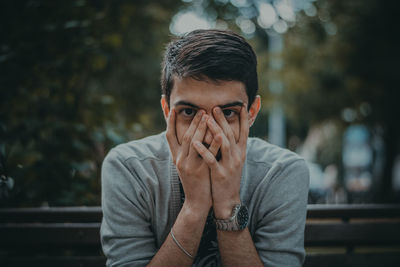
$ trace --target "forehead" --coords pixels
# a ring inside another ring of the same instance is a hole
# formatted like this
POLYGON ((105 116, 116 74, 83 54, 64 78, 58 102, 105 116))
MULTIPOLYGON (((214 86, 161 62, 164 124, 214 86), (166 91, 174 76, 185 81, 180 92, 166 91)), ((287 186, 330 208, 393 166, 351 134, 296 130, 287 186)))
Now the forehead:
POLYGON ((172 106, 179 102, 188 102, 204 109, 208 109, 213 107, 235 102, 248 103, 248 98, 246 93, 245 86, 242 82, 236 81, 218 81, 218 82, 210 80, 198 80, 191 78, 180 78, 174 77, 174 85, 170 97, 170 102, 172 106))

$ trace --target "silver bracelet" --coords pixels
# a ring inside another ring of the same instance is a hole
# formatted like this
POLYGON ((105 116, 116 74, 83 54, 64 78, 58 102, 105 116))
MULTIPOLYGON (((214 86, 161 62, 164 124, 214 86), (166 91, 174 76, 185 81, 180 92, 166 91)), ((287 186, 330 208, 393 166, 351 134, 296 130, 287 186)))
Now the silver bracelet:
POLYGON ((172 228, 171 229, 170 233, 172 237, 172 238, 177 246, 189 257, 192 259, 195 257, 193 256, 181 246, 182 245, 178 242, 173 233, 172 228))

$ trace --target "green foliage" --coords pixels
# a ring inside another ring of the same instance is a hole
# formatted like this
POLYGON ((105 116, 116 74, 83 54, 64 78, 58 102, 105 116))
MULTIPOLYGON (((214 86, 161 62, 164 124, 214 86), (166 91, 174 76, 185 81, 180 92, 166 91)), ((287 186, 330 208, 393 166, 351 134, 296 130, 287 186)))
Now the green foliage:
POLYGON ((357 0, 351 1, 334 1, 320 0, 316 2, 319 13, 313 18, 300 13, 298 26, 290 30, 286 36, 285 69, 282 76, 287 86, 288 92, 283 98, 291 121, 298 125, 314 123, 329 120, 334 120, 343 127, 355 123, 361 123, 370 127, 371 131, 382 129, 385 146, 385 165, 381 180, 377 185, 380 189, 377 201, 390 201, 391 185, 393 163, 396 155, 400 153, 400 129, 398 121, 400 92, 398 88, 398 75, 397 71, 400 58, 400 41, 397 34, 398 29, 398 12, 400 5, 398 1, 357 0), (353 120, 343 120, 342 112, 347 108, 351 109, 355 115, 353 120))
MULTIPOLYGON (((289 30, 281 36, 284 40, 283 51, 278 55, 268 54, 268 31, 260 27, 257 21, 257 3, 268 2, 275 6, 280 1, 256 1, 200 1, 210 17, 215 18, 217 25, 222 21, 226 22, 230 29, 241 31, 237 19, 239 15, 251 20, 256 26, 256 31, 248 36, 257 52, 259 63, 259 71, 260 91, 264 104, 262 115, 265 115, 273 102, 278 101, 283 105, 287 117, 288 143, 300 143, 300 139, 305 138, 309 129, 318 124, 334 124, 339 130, 335 138, 324 144, 319 155, 319 163, 326 165, 333 161, 339 166, 341 161, 341 131, 350 124, 358 123, 366 125, 384 137, 385 163, 383 177, 373 177, 380 182, 376 185, 381 188, 377 201, 389 201, 394 158, 400 153, 400 127, 398 116, 400 112, 398 82, 398 65, 400 61, 400 40, 398 36, 398 13, 400 9, 400 1, 390 0, 386 1, 372 0, 324 0, 310 1, 316 12, 299 11, 296 15, 296 23, 289 24, 289 30), (284 89, 282 94, 271 94, 268 89, 268 83, 272 79, 281 81, 284 89), (269 65, 274 56, 281 57, 284 66, 278 70, 271 69, 269 65), (343 115, 345 110, 350 110, 354 118, 350 119, 343 115)), ((300 5, 305 1, 293 1, 300 5)))
MULTIPOLYGON (((100 200, 100 172, 102 160, 111 147, 123 142, 157 132, 165 128, 158 102, 160 95, 159 85, 160 65, 163 47, 169 40, 169 25, 171 18, 178 10, 180 0, 146 1, 77 0, 71 1, 29 0, 23 1, 2 1, 0 8, 0 177, 13 177, 14 185, 7 199, 1 197, 0 205, 14 206, 55 205, 98 205, 100 200)), ((256 27, 255 33, 247 36, 258 54, 260 90, 264 105, 257 123, 252 130, 252 135, 266 136, 268 109, 276 97, 285 106, 288 122, 288 136, 304 138, 310 126, 329 120, 346 127, 342 117, 343 108, 352 108, 356 114, 355 122, 382 126, 386 145, 386 161, 383 188, 389 189, 393 159, 400 150, 400 130, 397 116, 400 112, 397 67, 400 58, 397 31, 399 2, 371 0, 337 1, 319 0, 314 3, 317 9, 316 16, 308 16, 301 12, 297 13, 296 24, 284 36, 283 67, 279 72, 268 69, 271 56, 268 52, 268 36, 265 30, 257 26, 257 1, 249 1, 247 7, 238 7, 227 1, 195 1, 220 25, 226 22, 231 30, 240 31, 236 18, 247 14, 256 27), (269 93, 268 84, 271 78, 280 79, 284 85, 284 94, 277 96, 269 93)), ((339 154, 338 139, 324 146, 320 154, 322 163, 327 164, 339 154), (334 151, 335 156, 329 155, 328 150, 334 151)))
POLYGON ((0 144, 3 148, 1 153, 4 161, 0 166, 0 173, 14 178, 15 183, 10 198, 0 200, 2 205, 17 206, 46 205, 98 205, 100 200, 100 173, 101 163, 108 150, 114 145, 158 131, 163 128, 162 117, 157 105, 160 96, 159 85, 159 69, 164 43, 168 42, 169 22, 178 1, 167 0, 154 3, 150 1, 63 1, 38 0, 34 1, 6 1, 0 4, 0 66, 1 70, 0 85, 0 144))

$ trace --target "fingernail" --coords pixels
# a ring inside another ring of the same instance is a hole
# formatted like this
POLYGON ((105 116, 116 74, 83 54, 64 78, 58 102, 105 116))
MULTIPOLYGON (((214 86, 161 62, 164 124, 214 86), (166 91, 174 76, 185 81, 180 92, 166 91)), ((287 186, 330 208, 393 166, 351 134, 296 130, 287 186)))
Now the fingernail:
POLYGON ((220 112, 221 112, 219 107, 216 107, 214 110, 216 114, 220 114, 220 112))
POLYGON ((206 121, 207 119, 207 114, 204 114, 202 117, 202 121, 206 121))

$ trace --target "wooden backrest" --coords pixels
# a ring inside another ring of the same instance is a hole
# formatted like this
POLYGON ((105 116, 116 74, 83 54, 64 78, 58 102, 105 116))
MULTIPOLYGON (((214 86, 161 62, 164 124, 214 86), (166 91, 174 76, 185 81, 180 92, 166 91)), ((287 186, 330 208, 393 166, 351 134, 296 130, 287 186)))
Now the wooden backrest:
MULTIPOLYGON (((16 208, 0 209, 0 266, 28 265, 34 263, 41 266, 104 266, 105 259, 102 254, 99 233, 102 215, 101 207, 65 207, 61 208, 16 208)), ((400 205, 307 205, 307 219, 305 231, 305 243, 307 254, 305 266, 309 267, 318 266, 386 266, 400 266, 400 205), (367 254, 359 254, 358 247, 370 247, 367 254), (339 246, 342 252, 337 252, 339 246), (379 250, 374 249, 379 246, 379 250)))
POLYGON ((102 214, 100 207, 58 207, 56 208, 20 208, 0 209, 0 243, 0 247, 8 246, 41 245, 54 245, 70 247, 79 246, 100 246, 99 229, 100 229, 102 214))
POLYGON ((400 205, 309 205, 307 211, 307 222, 305 232, 305 246, 336 246, 340 245, 351 246, 360 245, 358 246, 400 245, 400 205))
POLYGON ((400 266, 400 205, 308 205, 307 220, 305 232, 305 245, 307 254, 304 267, 332 267, 336 266, 345 267, 361 266, 365 267, 400 266))

